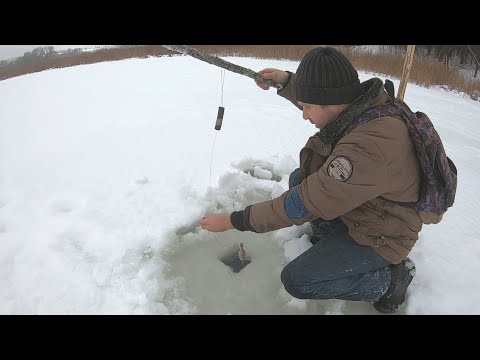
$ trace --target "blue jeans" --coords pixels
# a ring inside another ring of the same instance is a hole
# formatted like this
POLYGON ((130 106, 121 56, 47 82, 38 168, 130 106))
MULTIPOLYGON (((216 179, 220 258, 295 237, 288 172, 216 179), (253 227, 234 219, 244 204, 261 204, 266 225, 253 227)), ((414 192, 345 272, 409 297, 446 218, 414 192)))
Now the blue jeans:
MULTIPOLYGON (((377 254, 371 247, 360 245, 350 237, 347 226, 338 218, 330 222, 331 230, 312 247, 287 264, 281 274, 281 280, 287 292, 295 298, 304 299, 338 299, 356 301, 375 302, 386 292, 390 284, 390 276, 389 263, 377 254)), ((293 185, 292 177, 298 174, 298 169, 292 173, 289 184, 293 185)))

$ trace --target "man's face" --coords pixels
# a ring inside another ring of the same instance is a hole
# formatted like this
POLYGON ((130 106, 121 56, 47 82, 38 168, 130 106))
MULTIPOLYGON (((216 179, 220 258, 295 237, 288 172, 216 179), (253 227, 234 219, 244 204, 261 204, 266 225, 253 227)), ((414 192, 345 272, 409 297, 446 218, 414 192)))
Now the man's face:
POLYGON ((303 109, 303 119, 308 120, 313 124, 314 124, 316 128, 321 129, 323 128, 341 113, 349 104, 333 105, 321 105, 304 103, 299 101, 298 103, 303 109))

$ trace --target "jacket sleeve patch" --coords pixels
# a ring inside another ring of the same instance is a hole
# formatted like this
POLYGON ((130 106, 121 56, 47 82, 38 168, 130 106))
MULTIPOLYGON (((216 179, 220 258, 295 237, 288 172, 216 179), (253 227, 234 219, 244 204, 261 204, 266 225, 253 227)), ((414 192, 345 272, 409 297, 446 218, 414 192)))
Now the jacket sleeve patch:
POLYGON ((291 190, 290 194, 286 197, 285 204, 285 211, 287 216, 292 219, 299 220, 306 217, 312 215, 305 206, 301 200, 299 194, 299 184, 291 190))
POLYGON ((344 182, 348 180, 351 176, 353 172, 353 166, 351 162, 348 158, 343 156, 340 156, 333 159, 328 166, 328 175, 340 181, 344 182))

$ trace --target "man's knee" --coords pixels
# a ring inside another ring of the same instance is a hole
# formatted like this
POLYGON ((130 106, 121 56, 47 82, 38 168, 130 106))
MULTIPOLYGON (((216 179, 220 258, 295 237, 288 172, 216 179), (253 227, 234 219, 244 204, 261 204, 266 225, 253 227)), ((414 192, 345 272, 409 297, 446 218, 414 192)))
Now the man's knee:
POLYGON ((292 296, 299 299, 304 299, 305 294, 304 293, 302 287, 296 281, 295 277, 289 269, 287 264, 287 267, 284 268, 281 273, 281 280, 284 287, 287 292, 292 296))
POLYGON ((284 287, 287 292, 292 296, 299 299, 326 299, 330 298, 329 295, 323 293, 322 289, 325 289, 326 282, 322 281, 312 281, 312 279, 307 279, 304 274, 296 272, 294 268, 288 265, 281 271, 281 280, 284 287))

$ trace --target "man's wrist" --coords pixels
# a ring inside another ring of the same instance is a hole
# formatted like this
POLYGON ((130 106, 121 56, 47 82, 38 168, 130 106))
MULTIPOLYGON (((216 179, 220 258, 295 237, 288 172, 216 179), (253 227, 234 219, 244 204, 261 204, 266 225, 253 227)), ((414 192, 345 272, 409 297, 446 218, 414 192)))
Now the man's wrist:
POLYGON ((245 208, 245 209, 241 211, 237 211, 233 212, 230 216, 230 220, 234 228, 240 231, 249 231, 256 232, 254 228, 250 225, 249 218, 251 205, 245 208))
POLYGON ((293 74, 292 72, 288 71, 285 72, 289 75, 288 76, 287 78, 282 85, 284 89, 287 85, 288 85, 290 81, 293 74))
POLYGON ((233 227, 238 230, 243 232, 247 230, 243 219, 243 211, 235 211, 231 213, 230 217, 230 221, 233 227))
POLYGON ((288 75, 286 79, 282 85, 281 83, 281 87, 277 90, 277 94, 283 91, 287 86, 289 84, 292 77, 293 73, 289 71, 285 71, 288 75))

